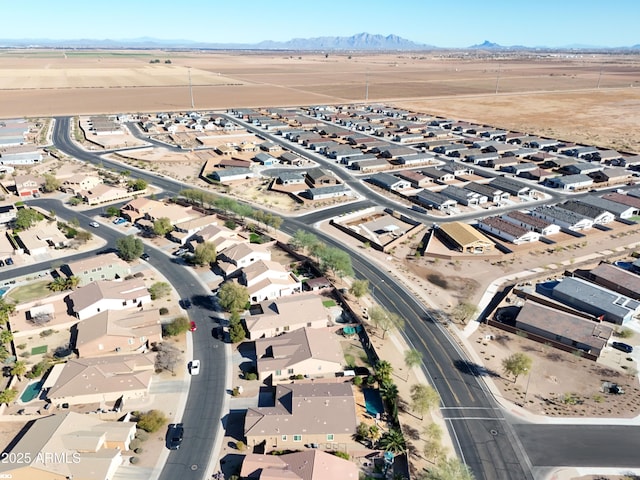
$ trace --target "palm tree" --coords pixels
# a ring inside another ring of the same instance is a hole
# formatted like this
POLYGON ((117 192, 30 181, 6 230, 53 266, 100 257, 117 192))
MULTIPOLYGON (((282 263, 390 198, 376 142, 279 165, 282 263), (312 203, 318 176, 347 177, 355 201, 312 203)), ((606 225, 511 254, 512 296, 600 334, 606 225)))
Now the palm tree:
POLYGON ((355 441, 360 441, 365 439, 369 437, 370 429, 370 427, 365 423, 359 423, 356 429, 354 436, 355 441))
POLYGON ((378 447, 386 451, 391 452, 395 454, 401 454, 406 452, 406 443, 403 435, 401 431, 397 429, 391 429, 382 436, 378 444, 378 447))
POLYGON ((372 446, 376 446, 375 445, 380 439, 382 435, 382 432, 380 428, 376 425, 371 425, 368 430, 368 436, 367 434, 368 439, 372 442, 372 446))
POLYGON ((11 331, 7 330, 4 330, 0 331, 0 343, 5 344, 6 344, 10 343, 13 339, 13 335, 11 331))
POLYGON ((387 404, 391 414, 395 420, 397 419, 398 413, 398 402, 397 402, 399 394, 398 388, 395 384, 390 381, 384 381, 380 387, 381 395, 387 404))
POLYGON ((63 292, 61 291, 67 290, 67 280, 61 276, 57 276, 53 281, 48 284, 48 288, 51 290, 55 292, 63 292))
POLYGON ((76 276, 71 276, 66 279, 65 283, 66 289, 75 289, 78 285, 80 282, 80 278, 76 276))
POLYGON ((16 361, 12 368, 10 373, 20 378, 21 378, 25 375, 27 371, 27 367, 26 362, 22 361, 16 361))
POLYGON ((377 363, 375 367, 376 377, 379 383, 381 384, 385 382, 386 379, 390 381, 393 370, 393 366, 387 360, 382 360, 377 363))

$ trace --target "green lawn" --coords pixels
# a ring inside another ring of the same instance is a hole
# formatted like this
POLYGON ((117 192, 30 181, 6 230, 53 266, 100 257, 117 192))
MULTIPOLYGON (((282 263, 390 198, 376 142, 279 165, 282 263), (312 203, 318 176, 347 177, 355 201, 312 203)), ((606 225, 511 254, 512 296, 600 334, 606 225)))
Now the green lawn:
POLYGON ((46 287, 50 282, 46 280, 44 281, 40 281, 27 285, 17 287, 11 290, 6 296, 7 301, 15 303, 22 303, 49 296, 52 292, 46 287))
POLYGON ((322 302, 324 307, 328 308, 336 306, 336 304, 334 300, 326 300, 322 302))
POLYGON ((40 346, 32 348, 31 353, 33 355, 43 354, 46 353, 48 348, 47 345, 43 345, 41 346, 40 346))

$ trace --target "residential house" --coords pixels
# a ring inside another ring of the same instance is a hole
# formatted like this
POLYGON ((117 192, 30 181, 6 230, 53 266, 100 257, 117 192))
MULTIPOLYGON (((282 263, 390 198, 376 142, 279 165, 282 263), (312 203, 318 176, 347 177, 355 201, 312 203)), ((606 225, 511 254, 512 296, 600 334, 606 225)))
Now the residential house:
POLYGON ((556 205, 557 207, 574 212, 591 220, 596 226, 613 222, 615 218, 612 213, 603 209, 587 203, 584 203, 579 200, 570 200, 556 205))
POLYGON ((217 262, 218 268, 221 270, 226 278, 230 277, 240 270, 259 260, 271 261, 271 251, 268 246, 262 244, 242 243, 238 243, 218 253, 217 262))
POLYGON ((278 158, 284 163, 296 166, 303 165, 301 164, 305 161, 301 157, 291 152, 283 152, 278 158))
POLYGON ((434 154, 430 153, 414 153, 416 154, 399 156, 394 162, 405 166, 425 164, 432 163, 436 158, 434 154))
POLYGON ((496 216, 493 216, 478 220, 478 227, 483 230, 516 245, 535 242, 540 240, 540 234, 536 232, 520 226, 496 216))
POLYGON ((593 225, 593 221, 585 216, 569 210, 561 208, 555 205, 549 206, 544 205, 534 208, 529 212, 533 216, 542 219, 557 225, 560 227, 573 231, 577 231, 590 229, 593 225))
POLYGON ((398 191, 406 189, 411 186, 410 182, 387 173, 376 173, 369 178, 368 181, 369 182, 386 190, 391 191, 398 191))
POLYGON ((311 188, 330 185, 335 185, 340 183, 340 181, 330 173, 320 168, 314 168, 306 171, 306 182, 311 188))
POLYGON ((513 174, 517 176, 524 176, 524 174, 538 169, 538 165, 534 163, 530 162, 522 162, 515 165, 510 166, 501 168, 502 170, 513 174))
MULTIPOLYGON (((178 222, 174 224, 174 230, 167 235, 169 239, 181 245, 184 245, 188 239, 201 230, 211 225, 217 225, 219 220, 216 215, 207 215, 201 217, 184 220, 178 222)), ((195 212, 189 209, 190 210, 186 213, 190 215, 195 212)))
POLYGON ((638 312, 640 308, 640 302, 600 286, 575 277, 567 277, 558 282, 551 290, 551 297, 580 311, 590 314, 599 319, 620 325, 632 319, 638 312))
POLYGON ((259 379, 268 384, 272 384, 290 381, 290 377, 296 375, 303 375, 307 378, 335 377, 335 373, 343 371, 344 356, 339 337, 334 330, 303 327, 272 338, 256 339, 255 346, 257 369, 259 379))
POLYGON ((264 151, 268 153, 276 153, 282 150, 281 146, 275 143, 267 141, 264 142, 260 144, 259 143, 259 148, 263 151, 264 151))
POLYGON ((526 301, 517 314, 515 325, 518 329, 574 348, 594 355, 599 356, 605 347, 613 332, 612 328, 601 323, 595 322, 573 314, 531 301, 526 301))
POLYGON ((131 270, 129 264, 121 259, 116 253, 106 253, 74 261, 62 266, 61 271, 69 277, 73 276, 79 279, 78 285, 82 287, 92 282, 100 280, 109 280, 122 279, 131 274, 131 270))
POLYGON ((441 168, 442 171, 453 174, 455 178, 456 177, 461 177, 474 174, 474 170, 464 165, 462 165, 453 160, 445 163, 441 168))
POLYGON ((487 198, 489 202, 496 204, 500 204, 504 201, 509 199, 510 194, 499 189, 486 184, 483 184, 475 182, 470 182, 463 187, 464 189, 487 198))
POLYGON ((224 144, 216 147, 215 151, 221 155, 227 156, 231 156, 236 152, 236 148, 232 146, 224 144))
POLYGON ((640 276, 629 271, 610 264, 602 262, 596 267, 592 269, 587 273, 586 278, 590 281, 610 290, 635 300, 640 300, 640 276))
POLYGON ((444 184, 451 181, 455 180, 455 174, 441 170, 434 167, 429 167, 421 170, 419 172, 436 182, 444 184))
POLYGON ((304 192, 308 199, 315 200, 321 200, 340 197, 353 195, 353 191, 344 184, 338 184, 336 185, 331 185, 322 187, 312 188, 308 189, 304 192))
POLYGON ((462 222, 448 222, 443 224, 435 230, 436 233, 444 243, 449 245, 459 251, 463 253, 480 254, 492 251, 494 247, 494 243, 487 238, 487 237, 471 226, 462 222))
POLYGON ((359 159, 355 161, 352 165, 355 169, 359 170, 364 173, 385 170, 389 168, 390 166, 389 162, 384 158, 374 158, 370 159, 359 159))
POLYGON ((248 453, 244 457, 240 474, 241 478, 252 480, 269 480, 283 478, 290 480, 315 480, 330 479, 357 480, 359 476, 358 466, 353 462, 319 450, 307 450, 279 455, 267 455, 248 453))
POLYGON ((484 204, 488 202, 488 198, 485 196, 475 192, 459 187, 452 185, 447 185, 440 193, 454 200, 458 203, 463 205, 470 206, 474 205, 476 206, 484 204))
POLYGON ((144 354, 103 356, 94 358, 73 358, 64 363, 54 365, 49 373, 43 386, 47 399, 57 406, 64 404, 75 405, 82 404, 115 402, 121 399, 126 400, 147 398, 154 371, 155 353, 144 354))
POLYGON ((247 409, 244 424, 244 433, 249 448, 262 447, 265 453, 275 450, 284 450, 301 449, 304 445, 351 444, 358 423, 353 392, 351 383, 316 383, 284 384, 276 386, 274 407, 251 407, 247 409))
POLYGON ((32 196, 39 193, 39 189, 43 182, 40 178, 30 174, 21 174, 15 176, 14 180, 16 192, 19 197, 27 197, 32 196))
POLYGON ((76 195, 80 194, 83 191, 90 190, 103 182, 98 176, 82 174, 75 174, 62 182, 61 188, 64 192, 76 195))
POLYGON ((99 184, 89 190, 83 191, 79 193, 83 200, 90 205, 96 205, 104 203, 113 202, 125 199, 131 197, 132 193, 127 190, 129 189, 103 184, 99 184))
POLYGON ((250 300, 253 303, 276 298, 301 292, 302 288, 301 282, 293 273, 288 271, 279 263, 266 260, 259 260, 254 262, 242 269, 242 283, 247 287, 250 300))
POLYGON ((598 209, 603 212, 610 212, 617 218, 624 219, 628 219, 637 215, 640 211, 637 207, 633 207, 593 195, 588 195, 580 198, 577 202, 598 209))
POLYGON ((31 165, 39 163, 42 161, 43 157, 42 153, 37 146, 26 144, 22 145, 0 149, 0 165, 31 165))
POLYGON ((295 172, 281 172, 278 176, 275 183, 286 186, 293 185, 305 185, 305 177, 301 173, 295 172))
POLYGON ((419 172, 413 171, 404 171, 396 173, 397 177, 408 181, 412 187, 417 188, 422 188, 432 183, 433 181, 431 178, 419 172))
POLYGON ((632 208, 635 211, 634 215, 640 214, 640 199, 632 196, 619 193, 610 193, 603 196, 602 199, 616 203, 625 206, 632 208))
POLYGON ((44 254, 51 248, 61 248, 68 245, 71 242, 60 232, 55 222, 50 222, 46 220, 42 220, 27 230, 24 230, 17 233, 16 239, 21 248, 30 255, 34 256, 44 254))
POLYGON ((579 174, 575 175, 564 175, 559 177, 551 178, 547 180, 547 184, 551 187, 556 188, 560 188, 564 190, 576 190, 585 189, 591 186, 594 182, 592 178, 584 174, 579 174))
POLYGON ((222 225, 211 225, 204 228, 192 236, 189 241, 197 243, 210 242, 214 243, 216 246, 216 251, 219 253, 239 243, 250 241, 246 237, 237 232, 222 225))
POLYGON ((560 231, 560 226, 541 218, 530 215, 521 211, 513 210, 501 216, 502 219, 529 230, 538 233, 543 236, 547 236, 559 233, 560 231))
POLYGON ((250 340, 275 337, 283 333, 304 328, 326 328, 330 319, 328 310, 324 307, 321 296, 314 294, 301 294, 263 301, 251 306, 250 315, 245 318, 245 322, 250 340), (304 315, 299 314, 304 311, 304 315))
POLYGON ((236 167, 227 168, 213 171, 209 176, 214 180, 223 183, 241 180, 244 180, 256 177, 256 174, 250 168, 236 167))
POLYGON ((140 218, 144 218, 146 215, 151 213, 154 209, 159 208, 164 204, 159 201, 143 197, 142 197, 131 200, 121 208, 121 216, 133 223, 140 218))
POLYGON ((0 205, 0 224, 6 224, 11 222, 15 219, 17 215, 17 211, 13 203, 10 204, 0 205))
POLYGON ((605 168, 601 171, 595 172, 589 176, 597 182, 606 182, 612 184, 629 182, 627 181, 632 177, 632 173, 625 168, 621 167, 612 167, 610 168, 605 168))
POLYGON ((79 357, 94 357, 102 355, 146 353, 153 344, 162 342, 162 328, 158 309, 135 312, 127 312, 108 310, 80 321, 76 326, 75 344, 74 348, 79 357))
POLYGON ((424 206, 442 211, 447 211, 457 207, 457 201, 440 193, 427 190, 422 190, 413 197, 414 201, 424 206))
POLYGON ((23 459, 24 461, 0 462, 0 477, 16 480, 52 480, 76 479, 107 480, 112 479, 124 473, 117 470, 124 464, 123 452, 128 451, 136 433, 136 423, 128 421, 104 421, 96 416, 67 411, 36 419, 29 423, 23 431, 10 442, 7 452, 7 458, 23 459))
POLYGON ((255 155, 254 159, 261 164, 268 167, 268 166, 272 166, 278 164, 279 164, 279 160, 269 154, 261 152, 255 155))
POLYGON ((120 281, 111 281, 101 280, 92 282, 72 292, 68 297, 74 313, 81 321, 106 310, 120 310, 140 307, 151 302, 150 294, 142 279, 136 278, 120 281))
POLYGON ((530 187, 524 183, 509 177, 500 176, 493 179, 489 182, 489 186, 494 188, 499 189, 511 195, 519 197, 524 197, 528 195, 530 191, 530 187))

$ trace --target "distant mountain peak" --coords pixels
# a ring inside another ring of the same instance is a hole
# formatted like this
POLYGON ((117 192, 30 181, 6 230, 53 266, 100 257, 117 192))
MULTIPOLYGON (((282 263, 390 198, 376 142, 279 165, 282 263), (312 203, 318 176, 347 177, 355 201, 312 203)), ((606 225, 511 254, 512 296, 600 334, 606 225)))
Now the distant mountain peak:
POLYGON ((469 49, 497 49, 506 48, 501 45, 492 42, 486 39, 483 43, 470 46, 469 49))
POLYGON ((296 38, 285 42, 265 41, 256 45, 257 48, 264 49, 305 50, 416 50, 436 47, 418 44, 393 34, 385 36, 380 34, 371 34, 366 32, 362 32, 348 37, 332 36, 309 38, 296 38))

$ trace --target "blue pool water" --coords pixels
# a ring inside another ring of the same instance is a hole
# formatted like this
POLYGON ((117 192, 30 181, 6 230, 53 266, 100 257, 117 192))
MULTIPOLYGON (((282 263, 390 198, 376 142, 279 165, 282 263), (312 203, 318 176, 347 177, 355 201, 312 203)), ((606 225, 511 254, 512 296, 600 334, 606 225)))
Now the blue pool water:
POLYGON ((384 413, 384 408, 383 404, 382 399, 378 390, 368 388, 363 390, 365 401, 367 413, 375 417, 377 413, 381 415, 384 413))
POLYGON ((0 298, 9 290, 5 288, 4 288, 0 288, 0 298))
POLYGON ((42 381, 38 381, 40 382, 35 382, 28 385, 24 390, 20 397, 20 399, 23 403, 27 403, 38 397, 39 394, 42 387, 42 381))

